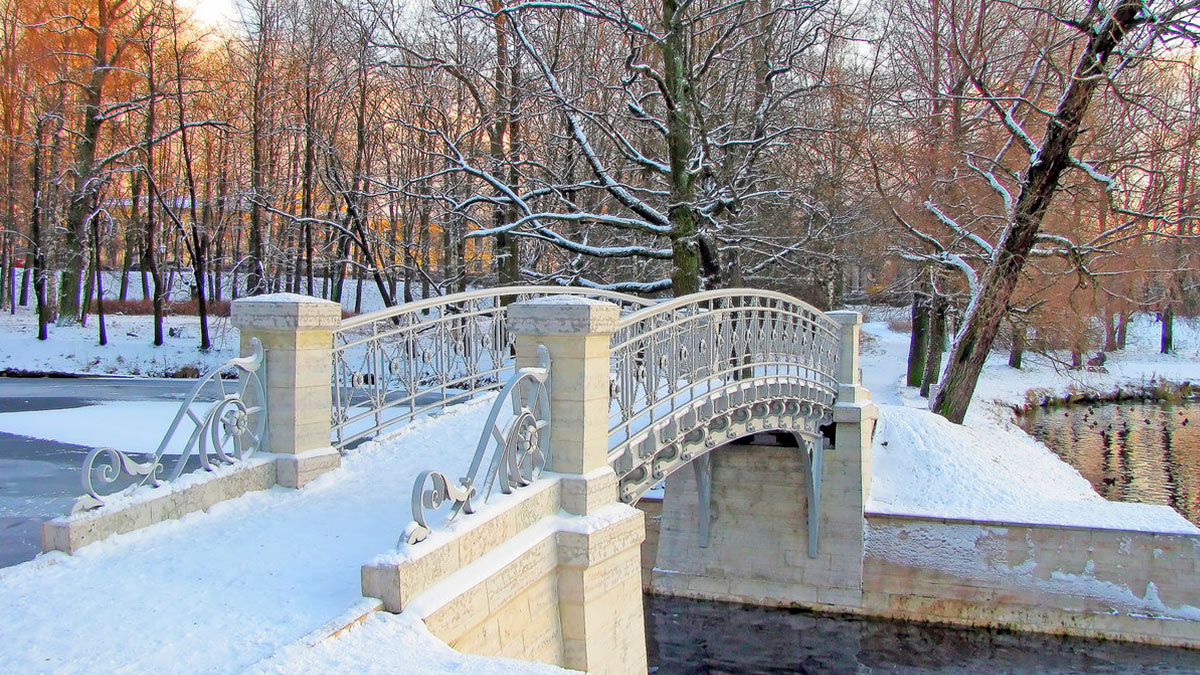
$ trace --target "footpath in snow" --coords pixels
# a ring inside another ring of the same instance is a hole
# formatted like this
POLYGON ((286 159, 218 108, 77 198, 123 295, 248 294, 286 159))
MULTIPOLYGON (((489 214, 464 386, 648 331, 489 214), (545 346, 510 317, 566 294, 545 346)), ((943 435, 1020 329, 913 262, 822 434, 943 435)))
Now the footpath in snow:
POLYGON ((88 546, 73 556, 52 554, 0 571, 0 645, 0 672, 240 672, 257 669, 273 672, 360 670, 367 664, 400 672, 562 672, 556 669, 470 657, 452 651, 406 617, 375 616, 329 645, 311 648, 304 641, 309 634, 363 606, 358 570, 362 563, 394 546, 408 519, 411 487, 419 470, 434 467, 455 471, 465 468, 474 445, 463 441, 462 429, 482 429, 492 397, 456 407, 440 416, 417 420, 381 442, 366 443, 345 457, 342 469, 322 476, 299 492, 280 488, 249 494, 210 509, 88 546))

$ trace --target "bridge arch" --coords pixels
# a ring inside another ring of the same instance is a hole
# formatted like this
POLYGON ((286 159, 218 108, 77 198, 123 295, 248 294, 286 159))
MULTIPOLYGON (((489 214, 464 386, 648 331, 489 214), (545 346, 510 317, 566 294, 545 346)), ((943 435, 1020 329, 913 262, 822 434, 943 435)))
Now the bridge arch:
POLYGON ((762 432, 790 433, 804 459, 810 556, 816 556, 818 541, 820 480, 824 440, 819 427, 831 423, 838 392, 837 370, 842 332, 837 322, 810 305, 782 293, 731 289, 692 295, 655 305, 622 317, 611 340, 609 462, 618 477, 618 497, 626 503, 636 502, 653 486, 685 466, 692 465, 697 483, 699 541, 707 546, 711 491, 711 451, 733 441, 762 432))

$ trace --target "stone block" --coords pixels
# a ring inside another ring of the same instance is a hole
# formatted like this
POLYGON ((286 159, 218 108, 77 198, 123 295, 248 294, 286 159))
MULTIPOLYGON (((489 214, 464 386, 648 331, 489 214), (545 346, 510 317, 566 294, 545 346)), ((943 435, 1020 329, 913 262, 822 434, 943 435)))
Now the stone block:
MULTIPOLYGON (((461 568, 460 543, 458 537, 438 544, 418 557, 399 563, 397 569, 400 599, 397 610, 390 609, 387 611, 401 611, 411 599, 461 568)), ((375 595, 368 597, 378 597, 386 603, 389 599, 375 595)))
POLYGON ((122 534, 208 508, 217 502, 235 498, 247 492, 266 489, 275 483, 274 463, 259 456, 247 459, 239 468, 219 474, 197 473, 198 478, 185 488, 177 488, 168 483, 144 493, 143 497, 126 501, 115 507, 102 507, 96 510, 61 517, 42 523, 42 551, 56 550, 72 553, 82 547, 115 534, 122 534))
POLYGON ((450 646, 464 653, 492 656, 499 655, 501 649, 499 625, 495 619, 490 619, 475 627, 454 642, 450 646))
POLYGON ((394 613, 400 613, 409 600, 407 596, 402 597, 401 590, 401 575, 399 566, 389 563, 363 565, 360 569, 360 580, 363 596, 369 598, 375 598, 381 601, 385 610, 394 613))
POLYGON ((427 615, 424 620, 431 633, 439 639, 448 643, 455 642, 476 626, 484 622, 490 614, 487 588, 481 585, 464 589, 458 595, 447 602, 441 607, 427 615))
POLYGON ((587 515, 599 508, 617 502, 617 477, 610 467, 606 466, 588 475, 565 475, 560 479, 561 507, 569 513, 576 515, 587 515))
POLYGON ((533 545, 516 559, 505 566, 486 581, 488 604, 491 612, 497 612, 519 594, 533 581, 553 572, 557 563, 554 556, 555 548, 551 537, 547 537, 533 545))
POLYGON ((340 467, 340 452, 329 446, 297 454, 277 454, 275 471, 278 484, 282 486, 297 489, 302 487, 318 476, 322 474, 340 467))
POLYGON ((461 564, 465 566, 473 562, 481 556, 503 544, 515 535, 517 531, 515 514, 512 509, 478 524, 470 530, 469 535, 461 537, 460 552, 461 564))

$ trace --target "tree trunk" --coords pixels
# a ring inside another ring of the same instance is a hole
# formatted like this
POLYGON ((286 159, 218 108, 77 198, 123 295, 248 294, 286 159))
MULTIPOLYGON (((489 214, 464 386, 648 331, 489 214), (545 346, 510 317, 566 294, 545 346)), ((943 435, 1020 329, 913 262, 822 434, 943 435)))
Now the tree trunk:
POLYGON ((1173 350, 1173 328, 1175 312, 1174 311, 1174 304, 1169 299, 1160 315, 1161 326, 1160 343, 1160 353, 1165 354, 1170 354, 1173 350))
POLYGON ((33 158, 31 162, 32 204, 30 212, 31 258, 29 265, 32 269, 34 278, 34 289, 38 322, 38 339, 43 341, 48 338, 49 308, 47 304, 46 269, 44 246, 44 238, 41 224, 43 192, 42 169, 43 127, 40 119, 34 130, 33 158))
POLYGON ((98 328, 98 341, 100 346, 107 346, 107 338, 103 300, 103 288, 102 267, 100 249, 99 216, 91 218, 92 247, 94 252, 94 260, 93 267, 95 275, 95 297, 98 328))
POLYGON ((690 118, 690 88, 683 12, 677 0, 662 0, 663 25, 665 36, 660 42, 663 61, 663 77, 666 87, 668 113, 666 141, 669 161, 670 203, 668 214, 671 226, 669 237, 672 245, 673 267, 671 277, 674 296, 679 297, 698 292, 701 288, 698 228, 692 206, 694 199, 694 182, 689 167, 692 145, 690 118))
POLYGON ((140 217, 141 175, 135 172, 131 178, 131 199, 130 216, 126 228, 124 242, 124 252, 119 291, 119 300, 123 302, 127 300, 129 283, 128 275, 134 261, 141 257, 140 248, 138 244, 138 232, 140 217))
POLYGON ((925 370, 925 362, 929 349, 929 297, 926 293, 922 283, 921 290, 914 291, 911 307, 911 331, 906 384, 911 387, 921 387, 925 370))
POLYGON ((1103 350, 1108 353, 1117 349, 1117 313, 1110 310, 1106 310, 1104 318, 1105 337, 1103 350))
POLYGON ((928 348, 924 369, 920 385, 920 393, 924 398, 929 396, 931 385, 937 382, 941 371, 943 353, 945 346, 947 302, 946 298, 935 291, 931 301, 932 306, 929 313, 928 348))
POLYGON ((1008 364, 1012 368, 1021 370, 1023 357, 1027 336, 1027 327, 1022 323, 1010 322, 1012 330, 1012 342, 1009 355, 1008 364))
POLYGON ((1064 170, 1071 165, 1071 150, 1079 134, 1094 91, 1105 80, 1104 65, 1142 10, 1141 0, 1121 0, 1098 31, 1092 32, 1054 115, 1048 124, 1038 153, 1032 157, 1023 178, 1012 216, 999 242, 960 332, 955 341, 945 379, 932 406, 935 411, 955 423, 961 423, 967 411, 978 379, 1012 295, 1064 170))

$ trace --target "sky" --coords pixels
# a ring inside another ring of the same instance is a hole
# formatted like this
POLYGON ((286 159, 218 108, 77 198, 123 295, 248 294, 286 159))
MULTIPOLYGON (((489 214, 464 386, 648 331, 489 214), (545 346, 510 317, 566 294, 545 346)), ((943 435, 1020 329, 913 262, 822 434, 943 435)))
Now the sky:
POLYGON ((234 0, 179 0, 180 6, 194 10, 197 21, 211 28, 218 28, 227 26, 233 23, 237 17, 237 12, 234 6, 234 0))

